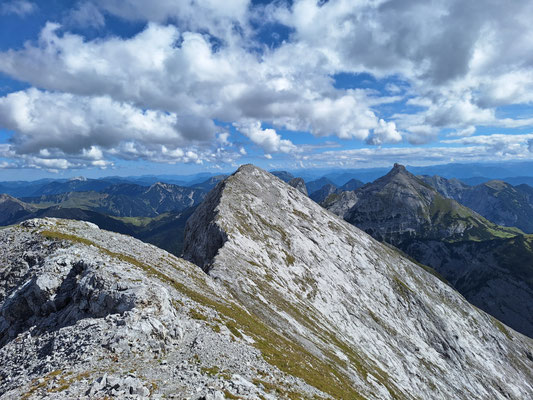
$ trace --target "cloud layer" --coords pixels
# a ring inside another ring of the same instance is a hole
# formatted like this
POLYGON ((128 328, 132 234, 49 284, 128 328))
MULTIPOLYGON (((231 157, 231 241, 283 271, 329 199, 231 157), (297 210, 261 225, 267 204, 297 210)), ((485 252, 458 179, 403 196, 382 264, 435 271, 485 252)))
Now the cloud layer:
MULTIPOLYGON (((75 3, 63 25, 52 21, 47 23, 36 40, 0 54, 0 71, 14 79, 29 83, 32 88, 0 97, 0 127, 14 134, 1 155, 32 165, 57 164, 49 169, 110 165, 113 159, 144 159, 157 162, 234 162, 249 152, 243 146, 284 157, 318 159, 325 153, 295 144, 280 132, 306 132, 317 137, 333 137, 370 147, 371 154, 387 153, 382 147, 404 142, 413 146, 441 140, 446 148, 470 149, 487 143, 472 142, 480 127, 516 128, 533 126, 533 118, 500 117, 499 108, 520 104, 531 105, 533 96, 533 3, 527 0, 468 2, 458 0, 398 1, 300 0, 257 5, 245 0, 223 3, 214 0, 160 1, 149 7, 141 0, 88 0, 75 3), (68 31, 74 26, 105 30, 107 17, 147 23, 138 34, 124 38, 109 33, 92 39, 68 31), (340 72, 356 79, 365 73, 384 83, 382 89, 338 86, 335 78, 340 72), (272 36, 290 32, 273 47, 264 37, 265 30, 272 36)), ((33 3, 24 0, 7 2, 0 7, 0 13, 24 15, 35 11, 33 3)), ((516 141, 511 134, 492 138, 507 150, 516 141)), ((519 140, 521 148, 528 150, 532 145, 519 140)))

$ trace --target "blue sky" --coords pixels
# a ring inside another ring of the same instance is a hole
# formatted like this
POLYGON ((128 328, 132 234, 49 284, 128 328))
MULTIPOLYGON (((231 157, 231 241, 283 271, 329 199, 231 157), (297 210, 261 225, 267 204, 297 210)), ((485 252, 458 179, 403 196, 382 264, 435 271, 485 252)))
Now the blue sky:
POLYGON ((353 2, 348 0, 275 2, 240 0, 221 2, 213 0, 183 1, 162 0, 148 6, 142 0, 6 0, 0 3, 0 180, 72 176, 130 175, 230 171, 249 161, 267 169, 388 167, 398 160, 415 166, 454 162, 488 162, 533 160, 533 149, 533 3, 523 0, 508 3, 483 1, 472 4, 457 0, 396 2, 385 0, 353 2))

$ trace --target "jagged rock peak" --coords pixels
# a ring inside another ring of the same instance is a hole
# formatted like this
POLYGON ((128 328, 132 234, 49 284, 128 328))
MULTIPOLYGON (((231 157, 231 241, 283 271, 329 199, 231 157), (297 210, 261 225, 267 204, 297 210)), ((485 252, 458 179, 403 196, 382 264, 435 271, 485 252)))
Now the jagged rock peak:
POLYGON ((390 172, 386 175, 406 174, 410 174, 407 170, 404 165, 396 163, 395 163, 393 167, 390 172))

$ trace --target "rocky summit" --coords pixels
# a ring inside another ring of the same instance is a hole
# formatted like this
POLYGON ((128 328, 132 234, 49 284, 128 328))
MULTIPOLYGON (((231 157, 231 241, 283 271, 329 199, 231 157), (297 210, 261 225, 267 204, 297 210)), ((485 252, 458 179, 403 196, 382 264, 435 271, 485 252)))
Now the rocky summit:
POLYGON ((247 164, 215 187, 187 222, 183 260, 130 237, 105 231, 90 223, 53 219, 35 219, 0 231, 0 397, 8 399, 75 398, 278 399, 525 399, 533 397, 533 342, 473 306, 437 276, 319 206, 301 192, 262 170, 247 164))
POLYGON ((497 232, 501 237, 511 237, 516 235, 518 231, 511 228, 500 227, 484 218, 480 215, 455 201, 442 196, 433 188, 406 170, 404 166, 396 164, 388 174, 356 190, 353 196, 336 196, 325 200, 324 205, 353 224, 364 230, 377 238, 399 246, 409 242, 414 238, 421 237, 442 240, 488 239, 493 237, 493 232, 497 232))

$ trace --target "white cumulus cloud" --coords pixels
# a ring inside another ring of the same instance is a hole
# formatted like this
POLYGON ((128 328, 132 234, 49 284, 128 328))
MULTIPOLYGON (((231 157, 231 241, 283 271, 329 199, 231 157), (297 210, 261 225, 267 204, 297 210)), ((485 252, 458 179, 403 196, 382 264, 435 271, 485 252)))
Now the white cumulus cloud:
POLYGON ((282 139, 281 135, 277 134, 275 130, 270 128, 262 129, 260 121, 242 121, 234 124, 234 126, 243 134, 248 137, 251 141, 259 146, 268 153, 278 153, 276 152, 289 153, 293 152, 297 150, 297 148, 291 141, 282 139))
MULTIPOLYGON (((347 141, 357 140, 373 146, 407 141, 414 146, 437 141, 443 129, 460 138, 475 137, 477 126, 514 128, 533 126, 533 118, 519 118, 499 113, 498 107, 533 103, 533 2, 524 0, 509 2, 467 2, 460 0, 364 1, 338 0, 325 2, 313 0, 278 1, 263 6, 247 0, 224 2, 213 0, 162 0, 149 5, 143 0, 80 0, 62 15, 63 25, 48 21, 37 38, 15 49, 0 51, 0 72, 34 87, 0 97, 0 128, 14 131, 8 152, 28 164, 31 158, 66 160, 69 164, 56 162, 56 169, 94 163, 112 162, 111 158, 143 158, 159 162, 232 162, 247 153, 221 126, 234 126, 268 154, 285 153, 297 158, 314 151, 310 146, 298 146, 279 135, 280 130, 303 131, 319 137, 336 136, 347 141), (107 17, 146 22, 144 29, 128 38, 108 34, 92 39, 68 31, 76 26, 94 28, 100 33, 109 28, 104 24, 107 17), (334 77, 340 73, 356 76, 361 73, 383 81, 382 89, 338 88, 334 77), (272 23, 285 25, 290 34, 273 47, 261 42, 261 29, 272 23)), ((36 10, 35 4, 26 0, 13 0, 0 3, 0 13, 26 15, 36 10)), ((505 144, 505 154, 524 151, 526 143, 505 144)), ((471 146, 466 142, 456 142, 456 146, 471 146)))

